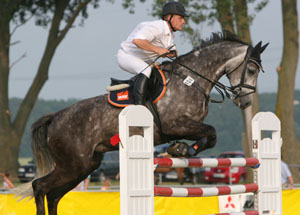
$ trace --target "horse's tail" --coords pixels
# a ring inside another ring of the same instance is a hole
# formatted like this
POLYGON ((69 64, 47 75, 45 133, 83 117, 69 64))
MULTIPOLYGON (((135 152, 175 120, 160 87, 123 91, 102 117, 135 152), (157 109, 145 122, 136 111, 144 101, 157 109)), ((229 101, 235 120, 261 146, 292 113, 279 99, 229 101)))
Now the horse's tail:
POLYGON ((42 117, 32 125, 32 150, 37 170, 37 175, 32 181, 22 185, 14 189, 14 193, 22 199, 28 197, 33 197, 33 195, 32 182, 36 179, 44 176, 51 172, 54 167, 54 162, 48 148, 47 143, 47 139, 48 127, 50 124, 53 118, 53 112, 42 117))
POLYGON ((32 125, 32 150, 35 160, 37 168, 37 178, 47 175, 54 167, 54 162, 50 153, 49 150, 47 143, 48 133, 48 127, 50 124, 53 118, 53 113, 44 116, 37 121, 32 125))

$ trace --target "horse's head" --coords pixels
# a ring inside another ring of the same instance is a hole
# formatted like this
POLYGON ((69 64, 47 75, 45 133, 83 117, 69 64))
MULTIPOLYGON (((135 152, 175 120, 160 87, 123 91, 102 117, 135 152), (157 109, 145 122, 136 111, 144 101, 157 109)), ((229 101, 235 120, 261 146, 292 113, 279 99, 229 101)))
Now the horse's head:
POLYGON ((252 95, 250 95, 256 91, 256 86, 259 70, 263 70, 261 63, 260 55, 265 49, 268 45, 268 43, 261 47, 262 43, 263 42, 259 42, 254 48, 252 46, 248 46, 246 53, 246 55, 244 55, 242 60, 238 57, 230 63, 226 69, 226 74, 230 82, 231 86, 231 90, 234 96, 234 104, 243 109, 247 108, 251 103, 252 99, 252 95))

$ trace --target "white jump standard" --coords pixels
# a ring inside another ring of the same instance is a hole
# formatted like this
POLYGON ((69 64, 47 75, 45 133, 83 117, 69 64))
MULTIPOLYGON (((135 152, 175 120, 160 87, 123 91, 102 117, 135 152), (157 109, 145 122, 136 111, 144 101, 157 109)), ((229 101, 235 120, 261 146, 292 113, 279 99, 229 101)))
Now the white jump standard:
POLYGON ((248 211, 236 213, 224 213, 218 215, 224 215, 228 214, 237 215, 254 215, 263 214, 282 215, 281 190, 281 165, 280 167, 281 152, 280 121, 272 112, 264 112, 256 114, 252 121, 252 130, 253 146, 252 148, 253 158, 199 159, 194 158, 188 159, 169 158, 153 159, 154 144, 153 143, 153 117, 149 110, 143 106, 137 105, 133 105, 127 107, 122 110, 119 116, 119 132, 121 141, 120 148, 120 189, 121 215, 154 215, 154 196, 187 197, 214 196, 252 192, 256 195, 254 200, 255 211, 248 211), (254 174, 254 183, 242 185, 225 186, 209 188, 182 188, 160 187, 154 187, 154 171, 153 164, 162 167, 200 167, 235 166, 257 166, 253 168, 254 174), (142 128, 144 132, 143 136, 138 135, 130 136, 129 127, 138 127, 142 128), (272 137, 262 139, 261 135, 263 131, 272 131, 272 137))

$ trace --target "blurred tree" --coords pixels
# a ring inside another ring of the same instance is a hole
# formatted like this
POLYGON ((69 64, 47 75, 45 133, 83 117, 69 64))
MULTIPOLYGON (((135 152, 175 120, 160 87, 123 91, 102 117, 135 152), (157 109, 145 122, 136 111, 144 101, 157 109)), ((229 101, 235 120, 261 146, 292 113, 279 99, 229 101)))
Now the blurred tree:
POLYGON ((7 170, 16 175, 18 164, 19 147, 26 123, 40 91, 48 79, 49 66, 57 48, 72 26, 77 16, 82 15, 82 23, 84 19, 88 17, 87 10, 87 5, 91 4, 95 9, 98 5, 98 0, 18 0, 14 1, 8 0, 1 0, 0 3, 0 172, 7 170), (12 114, 9 108, 8 85, 9 76, 11 68, 19 59, 11 64, 9 53, 11 46, 18 42, 11 42, 11 37, 17 28, 27 22, 31 17, 35 17, 37 26, 50 26, 47 42, 35 77, 14 118, 12 118, 12 114))
MULTIPOLYGON (((299 36, 298 21, 297 4, 297 0, 281 0, 282 8, 283 30, 283 45, 284 43, 283 53, 280 65, 277 69, 278 73, 278 89, 276 109, 276 113, 281 121, 282 136, 283 140, 282 151, 282 156, 284 161, 289 164, 300 164, 300 145, 295 133, 294 120, 294 100, 295 82, 295 78, 297 70, 299 55, 299 36)), ((299 168, 290 168, 295 181, 300 183, 299 168)))

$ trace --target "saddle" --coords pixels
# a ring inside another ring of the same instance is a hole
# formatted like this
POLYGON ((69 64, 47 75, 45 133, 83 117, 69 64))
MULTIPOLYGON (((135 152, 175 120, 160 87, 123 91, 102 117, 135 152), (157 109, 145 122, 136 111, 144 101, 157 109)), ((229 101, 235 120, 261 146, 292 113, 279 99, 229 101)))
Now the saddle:
MULTIPOLYGON (((110 104, 116 107, 125 107, 132 104, 135 104, 133 93, 134 87, 134 83, 136 79, 136 75, 134 77, 128 80, 120 80, 113 78, 111 78, 111 84, 108 88, 107 86, 108 94, 107 99, 110 104)), ((149 89, 147 90, 150 94, 146 95, 146 101, 150 100, 151 101, 155 104, 156 103, 162 98, 165 93, 166 89, 166 79, 164 74, 158 65, 155 65, 152 69, 151 75, 148 84, 149 89)))

